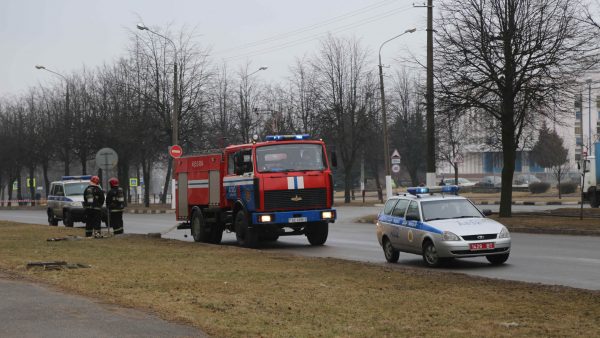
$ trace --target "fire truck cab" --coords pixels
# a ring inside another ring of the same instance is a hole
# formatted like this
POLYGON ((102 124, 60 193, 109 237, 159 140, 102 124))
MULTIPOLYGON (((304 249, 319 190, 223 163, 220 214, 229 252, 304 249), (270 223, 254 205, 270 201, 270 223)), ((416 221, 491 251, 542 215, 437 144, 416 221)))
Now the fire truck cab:
POLYGON ((200 155, 192 155, 176 159, 175 167, 176 191, 176 217, 185 223, 178 228, 190 228, 195 241, 213 243, 220 243, 224 231, 235 232, 238 244, 247 247, 256 247, 260 241, 276 241, 280 236, 305 235, 311 245, 323 245, 327 240, 329 224, 336 220, 336 212, 333 208, 333 180, 324 142, 320 140, 310 140, 308 135, 277 135, 267 137, 266 141, 226 147, 222 152, 200 155))

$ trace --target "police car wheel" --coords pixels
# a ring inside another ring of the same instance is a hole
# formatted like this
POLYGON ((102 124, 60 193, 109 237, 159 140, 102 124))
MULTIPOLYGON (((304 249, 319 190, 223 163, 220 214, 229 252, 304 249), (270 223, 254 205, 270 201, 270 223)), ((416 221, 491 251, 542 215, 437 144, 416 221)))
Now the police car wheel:
POLYGON ((383 249, 386 260, 390 263, 394 263, 398 262, 400 254, 398 250, 394 249, 392 245, 390 240, 386 237, 383 240, 383 249))
POLYGON ((493 265, 500 265, 506 262, 509 257, 509 255, 508 253, 506 254, 490 255, 486 256, 486 259, 493 265))
POLYGON ((73 227, 74 224, 71 212, 70 212, 66 210, 62 213, 64 214, 63 224, 67 227, 73 227))
POLYGON ((437 267, 441 264, 442 260, 439 257, 436 249, 433 243, 429 240, 427 240, 423 245, 423 252, 422 250, 423 259, 427 266, 432 267, 437 267))
POLYGON ((239 245, 245 247, 249 248, 253 248, 257 247, 258 243, 258 233, 252 229, 249 228, 248 223, 248 218, 244 209, 237 212, 235 219, 235 225, 236 239, 239 245))
POLYGON ((57 226, 58 224, 58 220, 54 215, 53 209, 52 211, 51 209, 47 211, 48 218, 48 222, 50 226, 57 226))

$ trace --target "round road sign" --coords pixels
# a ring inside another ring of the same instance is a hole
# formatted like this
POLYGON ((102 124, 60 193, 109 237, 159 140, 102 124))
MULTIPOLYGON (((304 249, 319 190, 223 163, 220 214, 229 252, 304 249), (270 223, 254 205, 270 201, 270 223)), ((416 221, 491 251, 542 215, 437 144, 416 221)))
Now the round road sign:
POLYGON ((177 145, 174 145, 169 148, 169 154, 174 158, 178 158, 182 156, 183 152, 181 146, 177 145))
POLYGON ((400 165, 396 164, 394 164, 393 166, 392 164, 391 170, 392 168, 392 172, 397 173, 401 172, 400 171, 400 165))
POLYGON ((104 171, 110 170, 116 166, 118 162, 118 155, 113 149, 109 148, 101 148, 97 153, 95 158, 96 162, 96 166, 104 171))

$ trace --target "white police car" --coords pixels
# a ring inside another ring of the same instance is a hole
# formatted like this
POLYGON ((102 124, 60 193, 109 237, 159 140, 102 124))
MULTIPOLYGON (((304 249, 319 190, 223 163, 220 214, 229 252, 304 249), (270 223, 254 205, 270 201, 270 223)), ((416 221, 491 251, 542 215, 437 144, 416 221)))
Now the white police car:
POLYGON ((422 255, 424 261, 429 267, 434 267, 454 258, 485 256, 491 264, 502 264, 508 259, 511 245, 511 239, 508 229, 498 222, 485 217, 491 213, 487 210, 483 213, 477 208, 467 198, 456 196, 459 188, 455 186, 408 188, 408 194, 391 197, 386 203, 383 210, 378 216, 376 229, 378 240, 383 249, 386 260, 393 263, 399 260, 399 251, 422 255))
POLYGON ((82 205, 83 199, 83 193, 85 189, 89 184, 90 176, 63 176, 60 181, 51 182, 47 203, 47 213, 49 225, 56 226, 61 219, 66 227, 73 227, 75 222, 81 222, 85 221, 85 211, 82 205))

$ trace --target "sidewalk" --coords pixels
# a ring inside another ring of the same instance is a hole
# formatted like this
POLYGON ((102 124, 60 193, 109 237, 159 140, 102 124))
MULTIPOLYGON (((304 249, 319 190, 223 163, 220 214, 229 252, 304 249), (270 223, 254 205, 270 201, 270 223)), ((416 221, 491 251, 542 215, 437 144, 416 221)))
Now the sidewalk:
POLYGON ((16 337, 131 337, 207 337, 207 335, 193 327, 167 322, 155 316, 139 311, 96 302, 83 297, 67 294, 52 290, 44 286, 25 281, 12 279, 0 272, 0 336, 9 338, 16 337))

